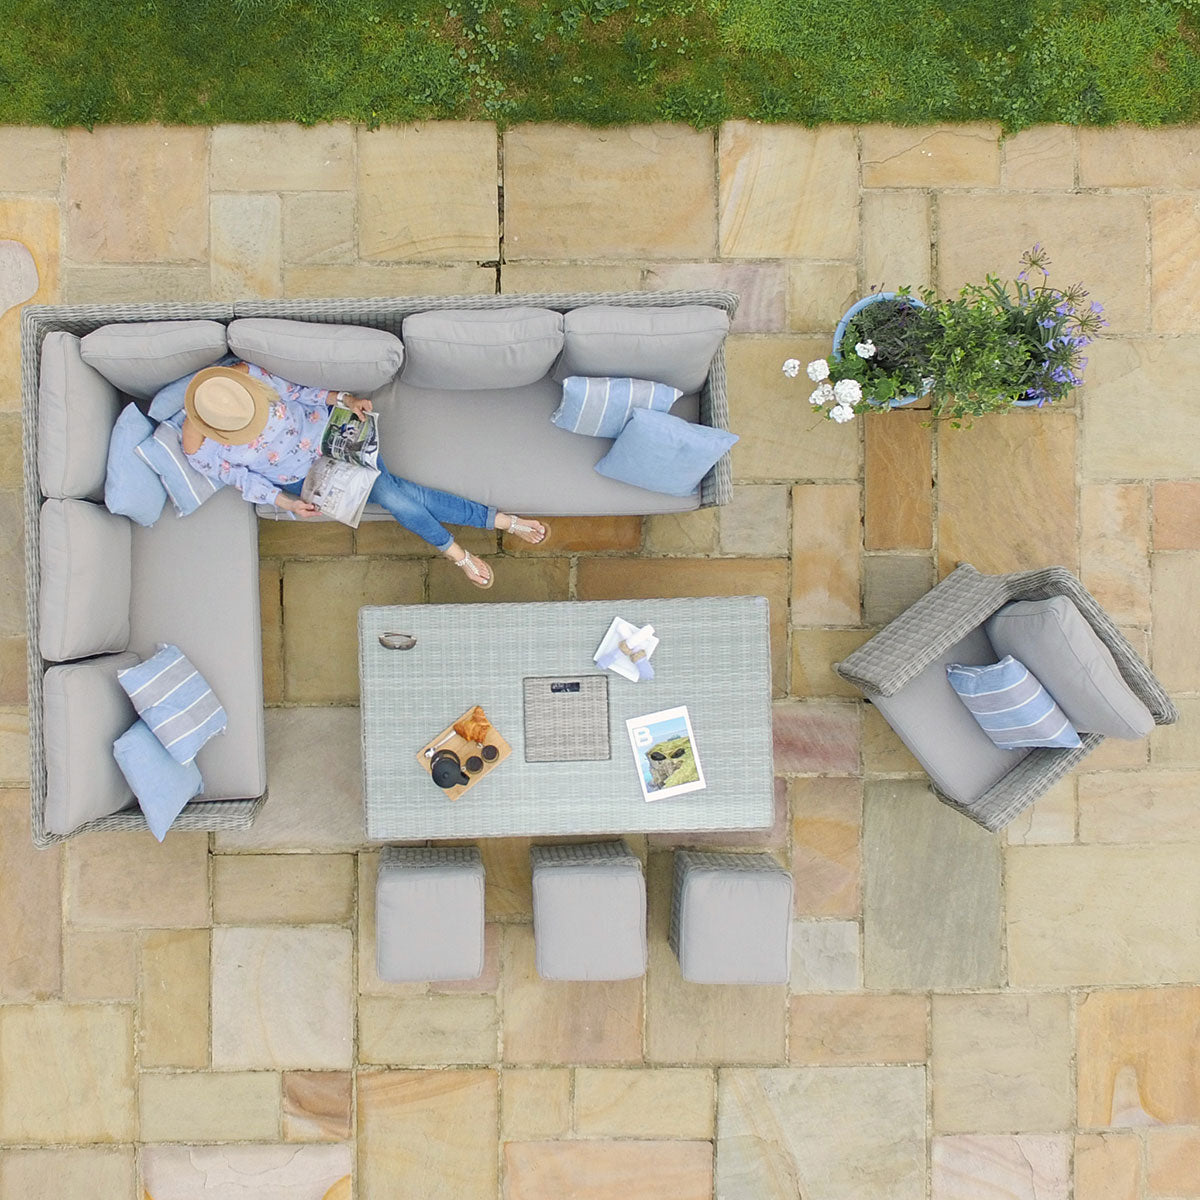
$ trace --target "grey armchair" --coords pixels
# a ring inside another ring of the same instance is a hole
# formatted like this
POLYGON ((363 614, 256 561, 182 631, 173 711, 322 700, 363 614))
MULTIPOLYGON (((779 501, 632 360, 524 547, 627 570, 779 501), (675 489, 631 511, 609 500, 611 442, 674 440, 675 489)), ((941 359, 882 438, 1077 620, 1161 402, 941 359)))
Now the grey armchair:
POLYGON ((996 659, 982 625, 1009 601, 1068 596, 1110 652, 1125 682, 1149 710, 1156 725, 1174 724, 1179 715, 1162 686, 1081 582, 1065 568, 1054 567, 1007 575, 987 576, 963 563, 934 588, 841 663, 833 665, 838 675, 858 687, 877 708, 930 775, 933 791, 939 799, 990 830, 1000 829, 1036 800, 1105 739, 1098 733, 1081 733, 1081 747, 1069 749, 998 750, 983 733, 945 680, 945 664, 954 661, 983 665, 996 659))

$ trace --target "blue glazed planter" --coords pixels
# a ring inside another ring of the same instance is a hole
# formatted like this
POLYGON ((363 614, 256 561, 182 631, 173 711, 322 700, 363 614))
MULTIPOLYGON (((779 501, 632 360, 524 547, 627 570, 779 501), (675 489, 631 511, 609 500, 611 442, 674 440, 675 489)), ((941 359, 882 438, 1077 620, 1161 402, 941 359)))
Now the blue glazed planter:
MULTIPOLYGON (((861 311, 868 306, 879 301, 901 299, 898 293, 882 292, 864 297, 855 303, 844 315, 836 327, 833 338, 833 356, 837 359, 842 359, 841 345, 850 321, 861 311)), ((894 397, 889 402, 889 406, 893 408, 903 407, 914 403, 926 394, 894 397)), ((906 300, 915 307, 924 307, 923 302, 910 295, 906 300)))

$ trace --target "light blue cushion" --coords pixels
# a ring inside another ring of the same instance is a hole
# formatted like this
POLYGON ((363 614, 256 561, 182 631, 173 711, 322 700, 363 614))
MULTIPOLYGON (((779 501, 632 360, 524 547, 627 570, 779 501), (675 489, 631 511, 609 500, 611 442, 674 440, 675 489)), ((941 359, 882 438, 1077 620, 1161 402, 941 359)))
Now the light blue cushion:
POLYGON ((678 389, 653 381, 625 378, 570 376, 563 381, 563 396, 561 404, 551 418, 554 424, 567 431, 596 437, 617 438, 635 407, 667 412, 683 393, 678 389))
POLYGON ((104 493, 104 504, 110 512, 128 517, 142 526, 150 526, 157 520, 167 499, 167 492, 158 474, 140 457, 134 453, 135 447, 153 433, 153 425, 139 410, 134 403, 130 403, 120 413, 113 427, 109 445, 104 493))
POLYGON ((135 453, 158 474, 179 515, 186 516, 195 511, 222 486, 194 469, 188 461, 182 449, 179 430, 171 423, 165 422, 158 425, 152 436, 146 438, 135 447, 135 453))
POLYGON ((738 439, 737 435, 703 425, 693 424, 666 413, 643 409, 634 409, 627 423, 607 455, 596 464, 595 470, 605 476, 650 490, 676 496, 687 496, 694 492, 707 472, 738 439))
MULTIPOLYGON (((187 386, 198 372, 194 371, 165 385, 154 396, 148 408, 149 417, 157 422, 166 421, 183 411, 187 386)), ((212 366, 231 366, 240 361, 235 354, 229 353, 217 360, 212 366)))
POLYGON ((208 740, 226 728, 226 713, 206 681, 176 645, 162 645, 154 656, 139 665, 118 672, 118 680, 129 696, 139 714, 176 762, 189 764, 208 740))
POLYGON ((1009 655, 997 663, 984 666, 967 666, 953 663, 946 666, 948 681, 989 738, 1001 749, 1032 747, 1074 748, 1082 744, 1069 720, 1035 676, 1018 660, 1009 655))
POLYGON ((138 801, 153 835, 162 842, 169 827, 190 799, 202 790, 202 778, 194 762, 183 766, 173 759, 143 720, 139 720, 113 743, 114 754, 121 771, 138 801))

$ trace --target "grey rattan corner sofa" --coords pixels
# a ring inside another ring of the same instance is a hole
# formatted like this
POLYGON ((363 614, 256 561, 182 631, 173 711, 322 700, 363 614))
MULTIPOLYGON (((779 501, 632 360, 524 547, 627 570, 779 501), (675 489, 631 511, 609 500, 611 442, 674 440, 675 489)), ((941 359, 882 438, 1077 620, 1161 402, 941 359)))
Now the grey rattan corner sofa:
MULTIPOLYGON (((32 832, 36 845, 45 846, 84 831, 145 829, 145 820, 109 760, 115 724, 133 711, 116 692, 115 672, 134 655, 146 657, 160 640, 178 643, 209 681, 229 712, 228 733, 208 743, 197 758, 207 790, 186 806, 173 827, 191 830, 241 829, 252 823, 267 793, 258 600, 257 527, 253 509, 231 491, 220 493, 187 519, 166 514, 151 527, 116 528, 128 518, 114 517, 98 504, 104 474, 73 490, 44 486, 39 467, 39 388, 45 339, 54 332, 75 346, 73 371, 97 373, 80 361, 77 339, 111 324, 207 320, 227 325, 239 318, 276 318, 322 325, 363 326, 400 336, 406 316, 434 311, 536 307, 566 314, 589 305, 633 310, 707 306, 726 327, 737 307, 737 295, 719 291, 686 292, 425 297, 132 305, 30 306, 23 310, 21 327, 25 538, 32 832), (113 548, 111 575, 131 571, 126 642, 79 648, 51 659, 43 658, 40 622, 45 545, 60 567, 65 559, 75 609, 89 609, 89 579, 112 600, 94 551, 89 575, 70 566, 70 556, 93 527, 113 548), (62 778, 68 769, 89 820, 47 819, 48 774, 62 778), (64 765, 62 757, 79 726, 92 743, 90 760, 64 765), (106 776, 110 802, 88 806, 88 765, 106 776), (65 700, 63 680, 79 667, 81 677, 103 659, 103 668, 65 700), (49 504, 60 534, 47 543, 43 509, 49 504), (48 670, 52 675, 51 720, 46 710, 48 670), (86 719, 73 724, 59 719, 69 710, 86 719), (96 709, 107 710, 106 719, 91 719, 96 709)), ((733 492, 728 454, 710 471, 691 498, 663 497, 597 476, 590 470, 602 452, 569 444, 601 441, 577 438, 549 424, 556 387, 550 375, 527 387, 460 396, 451 388, 405 386, 402 378, 373 396, 382 415, 394 404, 394 454, 385 421, 381 422, 384 457, 392 470, 424 484, 472 493, 483 478, 492 492, 472 497, 512 511, 608 515, 670 511, 727 503, 733 492), (456 440, 456 426, 470 425, 471 454, 436 452, 456 440), (588 498, 571 510, 570 470, 574 469, 588 498), (447 461, 458 466, 459 476, 421 478, 427 464, 444 472, 447 461), (566 508, 533 506, 545 496, 561 498, 566 508), (528 489, 540 475, 554 476, 553 486, 528 489), (527 452, 512 456, 516 428, 527 452)), ((699 423, 728 429, 724 351, 718 347, 699 392, 684 397, 675 411, 699 423)), ((103 381, 112 394, 99 407, 114 417, 128 398, 103 381)), ((673 318, 651 333, 666 341, 673 318)), ((613 369, 588 374, 637 374, 613 369)), ((354 390, 354 383, 324 384, 354 390)), ((64 389, 70 399, 71 370, 64 389)))
POLYGON ((858 687, 888 721, 931 776, 933 793, 942 801, 992 831, 1004 827, 1105 740, 1100 733, 1081 733, 1081 747, 1069 749, 998 750, 983 734, 946 681, 945 665, 952 661, 981 664, 996 660, 983 623, 1011 601, 1069 597, 1110 653, 1129 690, 1146 706, 1156 725, 1174 724, 1179 715, 1164 689, 1113 622, 1075 576, 1060 566, 1000 576, 985 576, 968 564, 963 564, 834 669, 840 676, 858 687))

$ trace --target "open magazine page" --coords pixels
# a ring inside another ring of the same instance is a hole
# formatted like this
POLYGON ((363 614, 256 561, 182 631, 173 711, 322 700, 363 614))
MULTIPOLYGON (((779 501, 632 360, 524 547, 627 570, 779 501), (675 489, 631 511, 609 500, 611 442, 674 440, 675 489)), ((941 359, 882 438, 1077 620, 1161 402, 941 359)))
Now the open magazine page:
POLYGON ((631 718, 626 721, 644 799, 649 802, 668 798, 705 788, 705 783, 687 708, 680 706, 644 716, 631 718))
POLYGON ((372 487, 380 472, 377 466, 379 453, 378 416, 372 411, 359 416, 345 406, 334 405, 321 439, 321 454, 312 464, 302 485, 301 498, 316 505, 323 514, 352 527, 358 527, 372 487))
POLYGON ((359 416, 345 406, 335 404, 331 409, 329 420, 322 435, 320 456, 371 468, 377 467, 379 447, 377 414, 372 411, 359 416))

